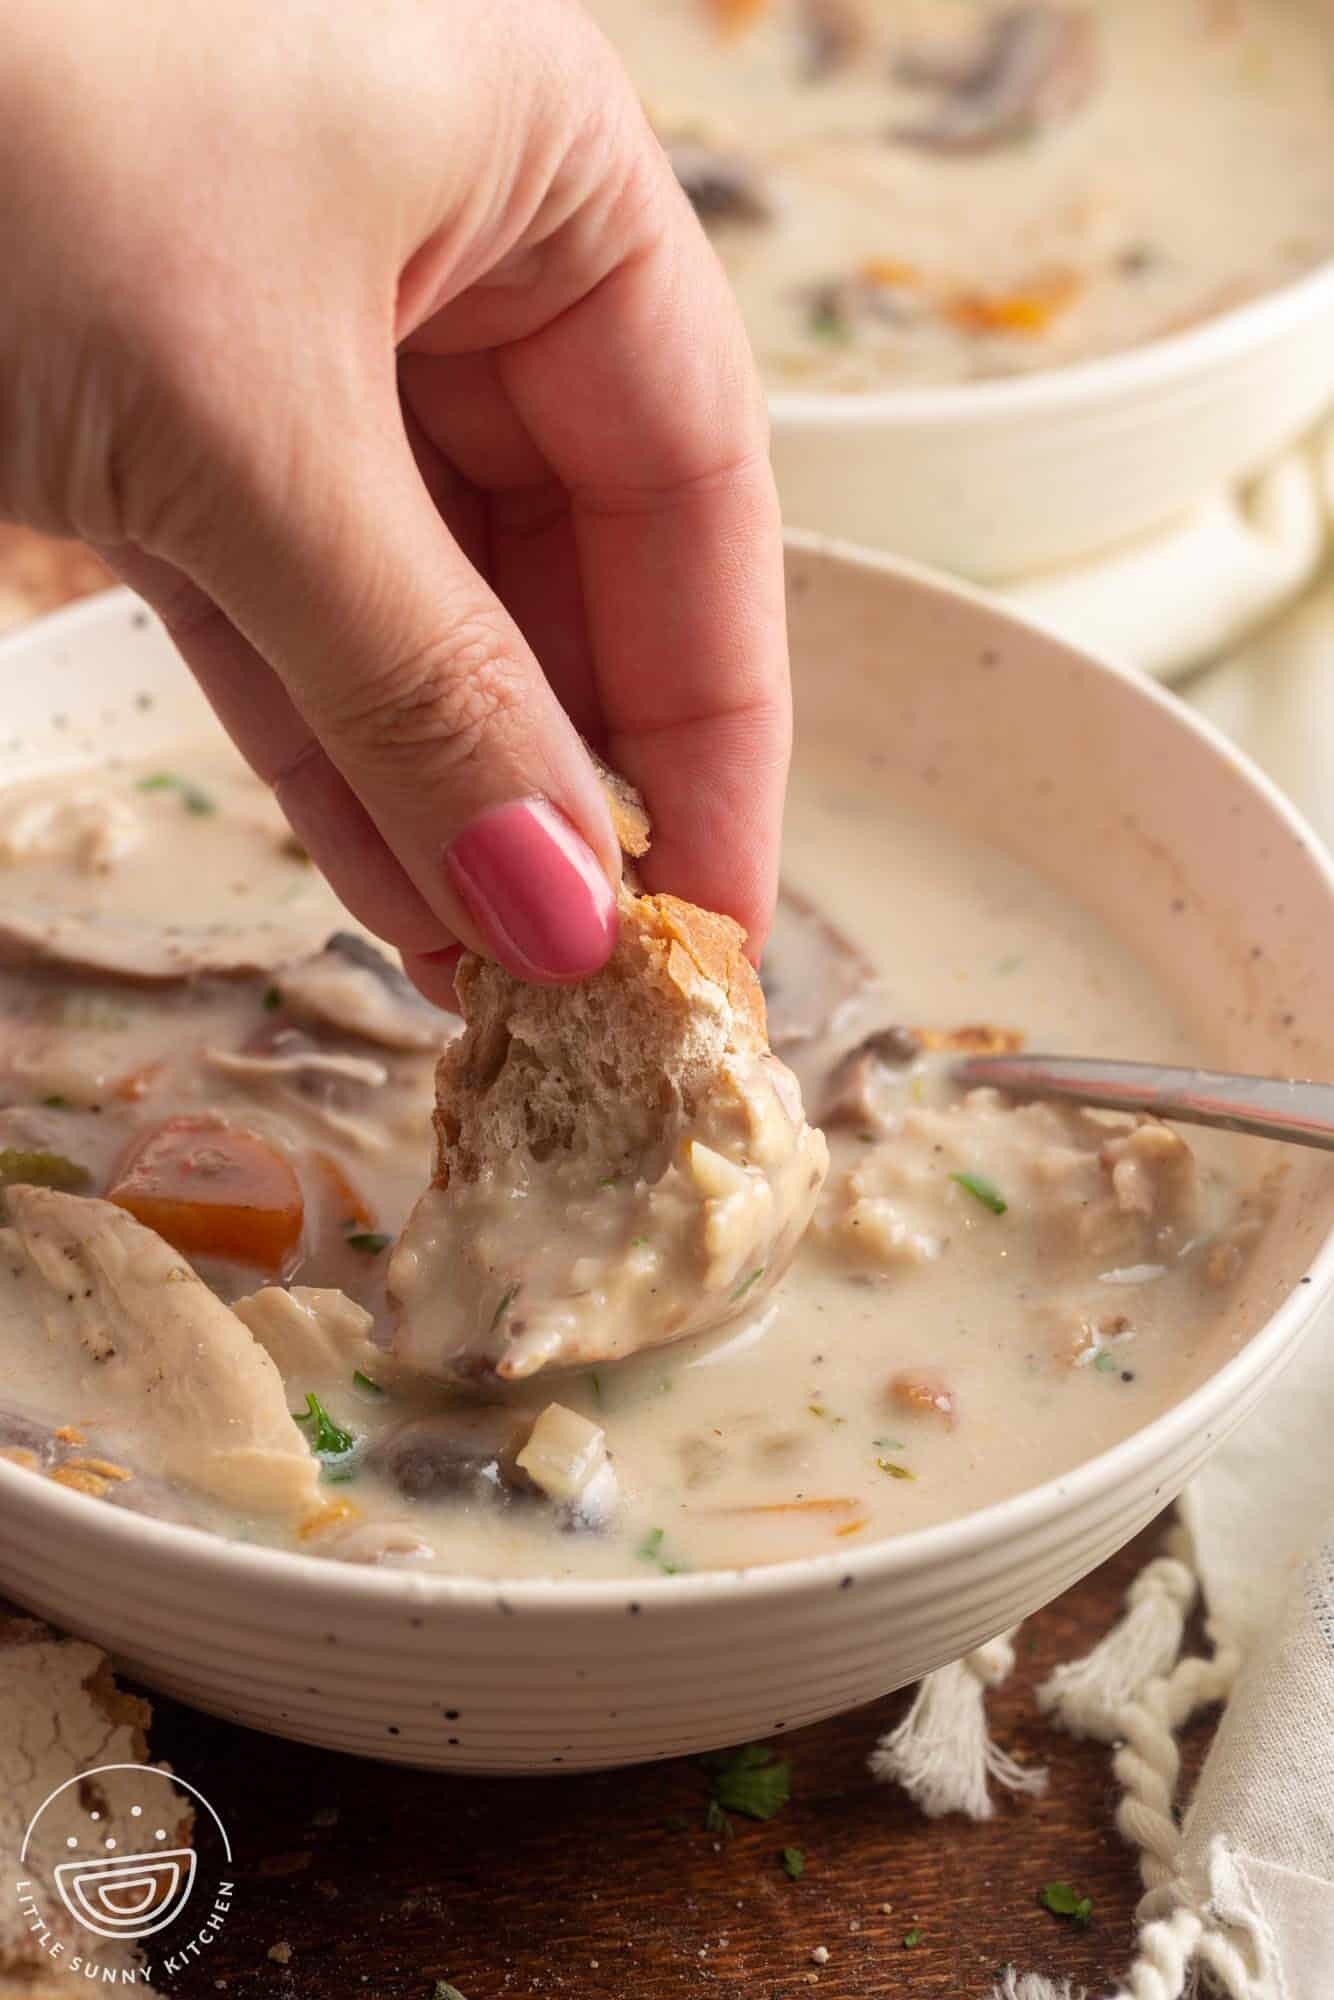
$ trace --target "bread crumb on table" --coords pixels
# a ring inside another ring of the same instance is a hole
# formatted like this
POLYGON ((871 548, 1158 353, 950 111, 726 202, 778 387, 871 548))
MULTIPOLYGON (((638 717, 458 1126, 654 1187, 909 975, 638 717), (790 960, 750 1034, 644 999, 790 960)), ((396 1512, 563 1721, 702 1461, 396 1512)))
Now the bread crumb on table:
POLYGON ((813 1962, 818 1965, 823 1965, 829 1962, 830 1954, 828 1948, 820 1944, 811 1951, 810 1956, 813 1962))
POLYGON ((279 1941, 269 1947, 267 1954, 268 1959, 279 1964, 286 1965, 291 1961, 293 1954, 293 1947, 288 1941, 279 1941))

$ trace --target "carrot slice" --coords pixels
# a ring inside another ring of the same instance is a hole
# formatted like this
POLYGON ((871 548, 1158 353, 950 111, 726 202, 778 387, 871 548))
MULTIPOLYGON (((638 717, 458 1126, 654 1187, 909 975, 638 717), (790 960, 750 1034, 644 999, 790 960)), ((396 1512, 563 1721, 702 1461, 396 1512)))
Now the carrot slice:
POLYGON ((1082 281, 1073 272, 1057 271, 1036 278, 1030 285, 1012 292, 963 291, 945 302, 944 316, 962 330, 975 334, 998 333, 1033 338, 1041 336, 1058 316, 1074 305, 1083 288, 1082 281))
POLYGON ((749 27, 767 11, 771 0, 710 0, 711 8, 725 34, 736 34, 749 27))
POLYGON ((137 1138, 121 1161, 107 1196, 187 1256, 199 1254, 229 1259, 268 1272, 280 1271, 300 1245, 305 1207, 298 1178, 287 1159, 259 1136, 214 1117, 188 1116, 171 1119, 137 1138))
POLYGON ((374 1227, 374 1217, 364 1198, 356 1189, 335 1158, 330 1154, 322 1152, 313 1156, 313 1161, 323 1184, 330 1213, 341 1226, 368 1230, 374 1227))
POLYGON ((892 258, 875 257, 863 262, 859 274, 863 282, 871 285, 901 288, 914 286, 920 282, 921 274, 915 266, 892 258))

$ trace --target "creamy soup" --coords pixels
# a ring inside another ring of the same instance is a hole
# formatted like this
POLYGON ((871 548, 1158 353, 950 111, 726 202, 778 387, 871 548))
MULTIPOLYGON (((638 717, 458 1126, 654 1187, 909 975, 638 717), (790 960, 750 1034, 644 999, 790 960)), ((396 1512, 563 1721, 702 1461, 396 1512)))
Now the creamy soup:
POLYGON ((31 782, 0 795, 0 1169, 8 1214, 0 1238, 0 1446, 14 1462, 88 1497, 327 1557, 485 1576, 633 1576, 763 1563, 853 1546, 958 1515, 1067 1469, 1160 1413, 1226 1357, 1225 1304, 1265 1220, 1273 1171, 1254 1142, 1181 1136, 1163 1124, 1009 1103, 950 1081, 955 1049, 1016 1043, 1182 1061, 1197 1053, 1192 1035, 1132 956, 1097 921, 1025 868, 886 802, 881 780, 806 758, 790 803, 784 904, 765 971, 774 1045, 797 1072, 832 1159, 815 1216, 782 1283, 751 1309, 742 1284, 723 1329, 597 1366, 451 1389, 418 1376, 385 1285, 394 1242, 428 1177, 435 1052, 458 1024, 427 1006, 339 910, 261 789, 218 747, 184 744, 170 759, 31 782))
POLYGON ((591 0, 593 11, 626 57, 653 120, 726 265, 770 385, 854 389, 1008 374, 1116 351, 1192 324, 1303 273, 1334 253, 1334 18, 1321 0, 906 0, 591 0))

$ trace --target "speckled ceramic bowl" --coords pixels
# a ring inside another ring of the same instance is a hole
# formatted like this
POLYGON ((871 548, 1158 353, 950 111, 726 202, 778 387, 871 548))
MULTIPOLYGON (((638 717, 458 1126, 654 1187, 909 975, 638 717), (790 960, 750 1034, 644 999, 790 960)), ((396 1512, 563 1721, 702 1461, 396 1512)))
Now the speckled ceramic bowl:
MULTIPOLYGON (((744 1572, 583 1584, 499 1583, 367 1570, 235 1544, 110 1508, 0 1462, 0 1591, 107 1647, 148 1683, 260 1729, 412 1764, 486 1773, 589 1767, 668 1756, 781 1731, 881 1695, 983 1641, 1066 1588, 1143 1525, 1266 1390, 1334 1285, 1334 1160, 1295 1156, 1281 1204, 1228 1328, 1233 1355, 1202 1388, 1127 1441, 1060 1478, 958 1521, 859 1550, 744 1572)), ((880 753, 887 789, 925 799, 1078 889, 1166 979, 1215 996, 1224 1056, 1242 1067, 1334 1074, 1334 873, 1309 834, 1264 780, 1171 699, 1016 622, 977 597, 918 573, 843 550, 799 542, 789 562, 802 743, 880 753)), ((0 779, 114 747, 148 748, 200 723, 202 705, 159 630, 125 593, 112 593, 22 632, 0 648, 10 742, 0 742, 0 779)))
POLYGON ((777 391, 770 397, 774 459, 787 521, 995 582, 1086 557, 1164 526, 1210 495, 1258 470, 1316 419, 1334 398, 1334 262, 1186 331, 1097 359, 1008 378, 855 394, 777 391))

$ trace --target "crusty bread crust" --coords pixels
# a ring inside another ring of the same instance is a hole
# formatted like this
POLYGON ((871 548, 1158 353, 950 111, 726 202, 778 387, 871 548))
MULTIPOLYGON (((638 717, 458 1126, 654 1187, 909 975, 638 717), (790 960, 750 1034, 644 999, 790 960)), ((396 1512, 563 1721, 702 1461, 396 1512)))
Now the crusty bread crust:
MULTIPOLYGON (((435 1186, 474 1181, 498 1157, 517 1148, 540 1159, 554 1152, 595 1152, 619 1135, 633 1151, 648 1148, 709 1089, 719 1085, 722 1065, 730 1055, 768 1052, 765 1005, 758 977, 745 954, 745 934, 734 920, 665 894, 641 895, 629 878, 620 885, 618 940, 603 970, 573 987, 552 988, 527 986, 490 961, 464 953, 454 980, 466 1032, 443 1052, 437 1071, 435 1186)), ((620 837, 634 856, 647 846, 648 822, 641 800, 628 783, 600 765, 620 837)))
POLYGON ((642 797, 630 781, 607 765, 586 742, 585 747, 604 786, 615 832, 622 851, 629 859, 637 859, 647 852, 651 839, 651 824, 642 797))
POLYGON ((697 997, 701 978, 724 991, 733 1013, 733 1041, 736 1046, 767 1047, 765 1004, 759 978, 745 954, 745 933, 733 919, 664 894, 628 897, 623 900, 623 920, 638 924, 648 942, 651 958, 662 956, 667 975, 689 1002, 697 997))

